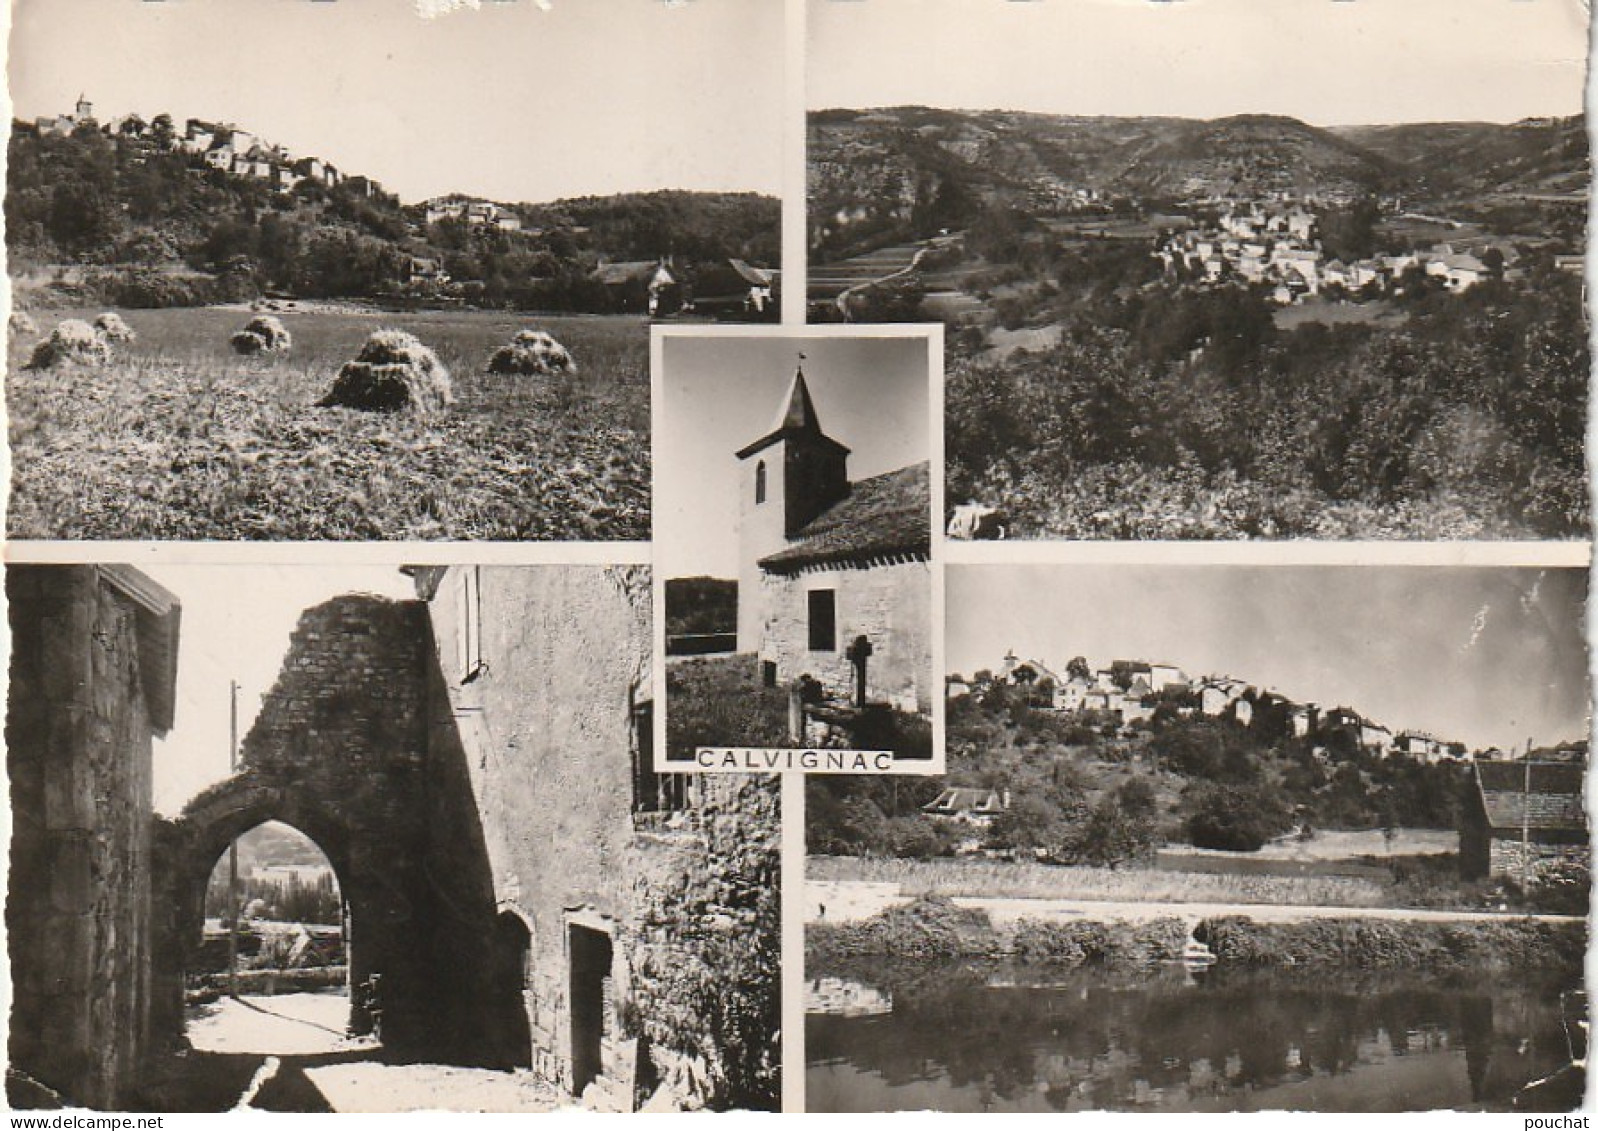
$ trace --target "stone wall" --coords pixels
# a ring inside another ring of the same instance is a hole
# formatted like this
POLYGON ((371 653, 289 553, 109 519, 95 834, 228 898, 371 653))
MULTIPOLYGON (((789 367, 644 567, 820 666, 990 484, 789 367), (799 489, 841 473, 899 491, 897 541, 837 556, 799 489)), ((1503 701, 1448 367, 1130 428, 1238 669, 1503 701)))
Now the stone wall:
MULTIPOLYGON (((693 814, 634 813, 633 766, 651 694, 650 574, 644 567, 452 567, 425 578, 441 677, 433 735, 453 735, 481 829, 498 919, 495 937, 525 940, 527 955, 499 953, 483 961, 492 971, 520 971, 512 991, 527 1055, 518 1058, 567 1091, 580 1091, 574 989, 581 980, 577 952, 600 936, 611 949, 602 1010, 602 1085, 651 1093, 658 1082, 712 1105, 728 1102, 732 1081, 751 1074, 730 1062, 762 1054, 776 1037, 776 784, 727 781, 701 784, 702 804, 693 814), (752 976, 747 964, 765 948, 772 956, 769 985, 752 976), (707 1001, 715 995, 738 1004, 736 1022, 707 1001), (474 619, 480 631, 480 656, 462 641, 474 619), (764 1043, 755 1035, 769 1021, 764 1043)), ((517 1031, 499 1018, 500 1032, 517 1031)), ((629 1107, 637 1093, 616 1100, 629 1107)))
POLYGON ((700 1100, 713 1107, 779 1110, 781 1089, 779 1033, 781 1021, 780 892, 780 780, 776 776, 700 775, 696 807, 673 836, 639 836, 634 913, 625 934, 642 1031, 654 1051, 656 1074, 672 1095, 700 1100))
POLYGON ((761 660, 776 662, 779 682, 788 683, 807 673, 837 695, 853 698, 855 684, 854 670, 844 651, 858 635, 866 635, 875 650, 868 660, 868 698, 905 710, 930 712, 933 686, 931 639, 931 568, 922 561, 860 569, 807 570, 796 575, 762 575, 760 602, 768 612, 758 640, 761 660), (812 653, 809 648, 807 592, 814 589, 835 590, 837 651, 812 653))
MULTIPOLYGON (((93 566, 8 567, 6 574, 13 652, 6 738, 13 820, 6 921, 13 993, 9 1057, 12 1069, 82 1106, 116 1108, 128 1099, 149 1039, 151 876, 150 813, 153 729, 141 675, 136 605, 93 566)), ((12 1090, 12 1104, 38 1102, 39 1097, 12 1090)))
MULTIPOLYGON (((350 594, 303 612, 278 675, 242 745, 240 772, 193 798, 178 820, 160 828, 166 930, 173 938, 160 957, 166 1023, 181 1025, 182 976, 199 938, 205 880, 230 839, 265 821, 281 821, 309 836, 328 857, 350 909, 350 979, 356 987, 378 976, 383 1044, 389 1057, 460 1063, 493 1063, 492 1035, 484 1028, 483 964, 472 950, 486 924, 481 908, 489 890, 480 832, 472 807, 437 796, 450 777, 434 772, 434 761, 453 755, 447 737, 431 734, 430 689, 437 676, 425 604, 350 594), (468 889, 480 895, 476 906, 459 898, 468 889)), ((349 1022, 359 1031, 370 1027, 371 1017, 356 999, 349 1022)))
POLYGON ((1523 844, 1520 837, 1493 836, 1488 842, 1490 876, 1506 878, 1520 884, 1525 876, 1534 884, 1551 865, 1566 863, 1588 866, 1590 862, 1590 847, 1585 841, 1574 843, 1541 840, 1535 834, 1528 845, 1523 844))

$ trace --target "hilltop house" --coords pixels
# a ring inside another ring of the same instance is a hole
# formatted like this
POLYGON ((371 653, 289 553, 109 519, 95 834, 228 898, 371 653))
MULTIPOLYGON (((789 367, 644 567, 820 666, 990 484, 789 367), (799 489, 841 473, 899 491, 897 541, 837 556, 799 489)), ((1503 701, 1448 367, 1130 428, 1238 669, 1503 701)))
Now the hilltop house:
POLYGON ((458 220, 475 227, 489 226, 508 231, 519 231, 522 226, 521 218, 492 202, 455 197, 440 197, 427 202, 425 206, 425 223, 430 225, 449 220, 458 220))
POLYGON ((361 197, 369 198, 381 195, 383 191, 380 183, 362 175, 353 175, 342 178, 341 183, 352 193, 361 197))
POLYGON ((1474 255, 1449 253, 1428 261, 1425 268, 1428 275, 1441 278, 1446 288, 1455 292, 1462 291, 1488 278, 1490 273, 1485 264, 1474 255))
POLYGON ((1427 733, 1416 731, 1402 731, 1394 739, 1392 747, 1394 751, 1428 763, 1434 763, 1450 756, 1446 743, 1427 733))
POLYGON ((92 124, 94 120, 92 103, 80 94, 72 114, 66 114, 37 118, 35 124, 39 133, 44 136, 68 136, 81 124, 92 124))
POLYGON ((185 152, 196 155, 202 155, 208 152, 222 131, 223 127, 197 119, 192 118, 187 120, 180 145, 185 152))
POLYGON ((823 432, 803 372, 798 371, 774 428, 736 452, 740 467, 740 552, 738 640, 755 644, 768 686, 809 675, 837 697, 854 696, 859 662, 865 665, 866 697, 909 711, 929 712, 933 690, 931 660, 930 493, 928 464, 920 463, 851 483, 847 473, 849 449, 823 432))
POLYGON ((1060 677, 1042 662, 1035 660, 1022 660, 1012 651, 1007 652, 1003 660, 999 675, 1014 685, 1035 684, 1046 679, 1057 685, 1061 682, 1060 677))
POLYGON ((1149 681, 1153 691, 1161 691, 1173 686, 1186 687, 1188 683, 1187 675, 1178 666, 1156 662, 1148 666, 1149 681))
POLYGON ((1056 686, 1054 694, 1053 705, 1056 710, 1067 711, 1077 711, 1085 708, 1088 696, 1094 691, 1093 681, 1076 674, 1056 686))
POLYGON ((1220 717, 1249 690, 1249 686, 1242 681, 1224 677, 1204 681, 1199 688, 1199 709, 1201 714, 1207 717, 1220 717))
POLYGON ((1473 878, 1500 877, 1523 883, 1536 877, 1553 864, 1564 862, 1586 866, 1590 861, 1590 848, 1583 803, 1585 765, 1579 763, 1478 761, 1473 765, 1473 787, 1468 795, 1460 827, 1460 858, 1462 874, 1473 878))
POLYGON ((1369 720, 1362 720, 1359 732, 1359 742, 1362 747, 1383 755, 1391 753, 1393 748, 1393 734, 1389 728, 1369 720))
POLYGON ((273 164, 266 152, 259 147, 253 147, 241 156, 236 156, 233 163, 233 172, 238 175, 263 180, 270 179, 273 175, 273 164))

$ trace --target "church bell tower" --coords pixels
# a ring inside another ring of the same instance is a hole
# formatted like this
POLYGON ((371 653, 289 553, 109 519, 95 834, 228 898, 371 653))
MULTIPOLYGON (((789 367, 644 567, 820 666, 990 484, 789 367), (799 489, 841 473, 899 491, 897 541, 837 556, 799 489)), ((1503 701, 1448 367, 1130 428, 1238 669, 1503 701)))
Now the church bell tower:
POLYGON ((848 495, 847 447, 823 433, 801 365, 796 373, 773 429, 737 452, 740 469, 740 559, 738 605, 738 649, 745 652, 759 648, 764 619, 759 560, 780 550, 811 521, 848 495))

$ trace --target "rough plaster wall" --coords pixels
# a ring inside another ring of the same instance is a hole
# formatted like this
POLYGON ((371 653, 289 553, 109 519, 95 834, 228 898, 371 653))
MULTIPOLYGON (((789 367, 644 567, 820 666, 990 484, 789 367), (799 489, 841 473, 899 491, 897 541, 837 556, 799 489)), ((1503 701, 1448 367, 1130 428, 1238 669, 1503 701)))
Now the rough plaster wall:
POLYGON ((737 622, 738 648, 752 651, 759 642, 763 606, 758 598, 762 573, 758 564, 760 558, 784 548, 787 544, 785 521, 787 492, 785 442, 779 442, 739 462, 739 553, 737 622), (762 462, 767 469, 767 489, 764 502, 755 504, 755 468, 762 462))
POLYGON ((481 823, 496 906, 523 919, 530 931, 531 985, 524 1003, 534 1069, 565 1086, 571 1073, 568 930, 571 921, 608 928, 614 947, 612 974, 618 1037, 643 1034, 655 1075, 715 1103, 736 1092, 748 1103, 759 1086, 775 1101, 775 1084, 757 1066, 773 1062, 777 1015, 777 789, 775 780, 722 779, 703 781, 701 808, 672 825, 632 815, 632 706, 650 696, 650 575, 644 567, 545 567, 479 567, 483 670, 468 679, 458 663, 460 566, 446 573, 429 605, 444 693, 433 735, 451 731, 457 740, 481 823))
POLYGON ((629 914, 628 862, 632 854, 631 795, 631 705, 649 694, 650 625, 648 572, 640 567, 479 567, 483 670, 468 680, 458 662, 459 606, 454 594, 463 566, 446 573, 430 606, 437 650, 483 833, 497 904, 516 907, 530 929, 534 1043, 554 1052, 556 1062, 540 1066, 553 1076, 565 1071, 570 1053, 567 1013, 566 913, 573 910, 618 920, 629 914))
POLYGON ((808 673, 837 694, 853 697, 855 672, 844 651, 857 635, 867 635, 874 649, 867 665, 869 698, 890 702, 903 709, 930 710, 932 682, 930 618, 931 586, 929 566, 923 562, 870 568, 763 577, 761 594, 766 613, 760 648, 760 659, 777 661, 779 681, 788 682, 808 673), (830 653, 809 651, 807 591, 828 587, 836 590, 837 651, 830 653))
POLYGON ((13 983, 11 1059, 18 1069, 82 1104, 112 1108, 128 1096, 149 1035, 151 733, 140 680, 134 607, 99 580, 94 567, 14 567, 6 572, 15 645, 7 739, 14 819, 7 924, 13 983))

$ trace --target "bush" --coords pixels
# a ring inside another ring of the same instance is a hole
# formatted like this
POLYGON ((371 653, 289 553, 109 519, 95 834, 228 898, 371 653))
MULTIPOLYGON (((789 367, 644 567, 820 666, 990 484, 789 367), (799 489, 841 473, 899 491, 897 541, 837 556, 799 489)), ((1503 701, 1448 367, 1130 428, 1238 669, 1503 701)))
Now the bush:
POLYGON ((926 896, 909 903, 891 907, 861 922, 840 924, 814 923, 807 928, 807 951, 822 956, 892 955, 896 957, 917 958, 996 955, 1001 951, 999 939, 985 911, 962 908, 944 896, 926 896))
POLYGON ((1182 920, 1168 917, 1141 923, 1103 923, 1088 921, 1045 921, 1022 919, 1016 924, 1013 945, 1016 955, 1024 959, 1077 965, 1092 962, 1146 965, 1181 958, 1187 938, 1187 929, 1182 920))
POLYGON ((1272 837, 1291 828, 1291 816, 1278 796, 1264 787, 1211 785, 1201 787, 1187 824, 1190 841, 1196 847, 1233 851, 1257 851, 1272 837))
POLYGON ((398 411, 410 409, 423 413, 436 412, 453 401, 451 375, 434 353, 410 333, 383 328, 370 336, 355 360, 344 364, 327 395, 318 403, 318 407, 340 406, 370 411, 398 411))
POLYGON ((951 846, 950 839, 941 828, 925 815, 917 814, 906 816, 885 818, 888 849, 897 858, 926 859, 949 854, 951 846))
POLYGON ((207 305, 224 299, 224 287, 215 277, 208 275, 179 275, 147 269, 102 272, 94 281, 97 289, 104 299, 121 307, 133 309, 156 309, 207 305))
POLYGON ((1507 969, 1580 969, 1586 945, 1584 922, 1560 923, 1508 918, 1489 922, 1424 922, 1365 919, 1319 919, 1288 923, 1258 923, 1244 916, 1227 916, 1200 922, 1193 936, 1208 947, 1223 964, 1341 966, 1427 970, 1474 968, 1507 969))
POLYGON ((1544 863, 1536 871, 1526 894, 1528 903, 1541 912, 1586 916, 1588 912, 1591 882, 1590 869, 1586 864, 1575 860, 1558 860, 1544 863))

